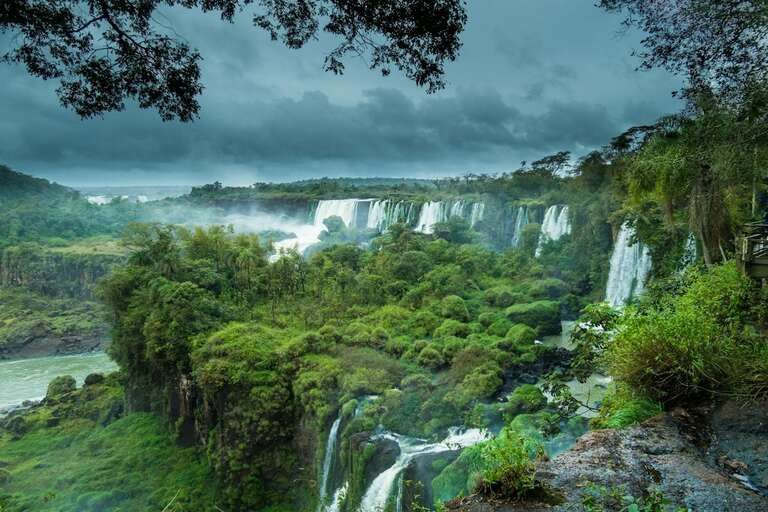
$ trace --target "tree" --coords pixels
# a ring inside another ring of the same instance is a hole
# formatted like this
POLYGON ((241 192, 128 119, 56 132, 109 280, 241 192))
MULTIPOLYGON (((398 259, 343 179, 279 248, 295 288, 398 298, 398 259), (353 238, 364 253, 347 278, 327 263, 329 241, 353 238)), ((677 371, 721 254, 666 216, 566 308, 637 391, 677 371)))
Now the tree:
POLYGON ((650 2, 645 0, 601 0, 598 5, 609 11, 626 13, 625 25, 638 27, 648 35, 641 41, 646 50, 639 53, 644 68, 662 67, 689 80, 689 92, 713 86, 726 97, 738 100, 746 89, 768 77, 768 4, 763 0, 662 0, 650 2))
POLYGON ((181 7, 219 13, 222 20, 231 22, 244 8, 255 5, 254 25, 268 32, 272 38, 295 50, 316 38, 321 30, 337 38, 338 44, 325 58, 324 69, 340 75, 344 70, 343 58, 348 55, 369 57, 368 66, 387 75, 394 66, 431 93, 443 87, 444 62, 456 59, 461 44, 459 38, 466 22, 466 14, 462 0, 393 0, 385 2, 370 0, 4 0, 0 5, 0 33, 11 33, 8 50, 0 55, 0 61, 23 64, 31 75, 47 80, 59 80, 57 94, 62 104, 84 118, 124 109, 126 100, 131 98, 142 108, 155 108, 163 120, 190 121, 198 116, 199 106, 197 99, 203 88, 200 82, 200 54, 172 30, 155 21, 160 7, 181 7))

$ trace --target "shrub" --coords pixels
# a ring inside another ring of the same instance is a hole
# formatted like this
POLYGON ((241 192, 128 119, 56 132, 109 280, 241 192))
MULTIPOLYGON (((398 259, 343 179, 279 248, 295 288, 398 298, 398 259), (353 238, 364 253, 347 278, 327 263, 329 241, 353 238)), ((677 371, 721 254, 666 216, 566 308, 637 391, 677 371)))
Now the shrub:
POLYGON ((414 337, 425 337, 431 335, 440 324, 442 320, 435 314, 428 310, 420 310, 412 315, 406 326, 408 333, 414 337))
POLYGON ((538 334, 542 336, 545 335, 557 334, 561 331, 560 318, 560 312, 559 303, 555 301, 542 300, 530 303, 512 305, 506 309, 507 318, 514 323, 522 323, 536 329, 538 334))
POLYGON ((523 436, 512 430, 505 428, 497 437, 482 446, 481 454, 484 467, 478 488, 482 493, 514 500, 521 500, 527 497, 536 489, 535 470, 534 458, 543 454, 541 445, 523 436))
POLYGON ((622 386, 613 388, 602 400, 598 416, 590 420, 590 426, 595 429, 612 428, 623 428, 643 421, 661 413, 663 409, 660 403, 634 394, 622 386))
POLYGON ((455 294, 444 297, 441 303, 441 313, 443 317, 463 322, 467 322, 470 318, 469 313, 463 299, 455 294))
POLYGON ((436 369, 443 365, 445 361, 442 356, 433 343, 421 350, 415 361, 421 366, 432 369, 436 369))
POLYGON ((616 380, 641 396, 646 396, 651 400, 665 402, 690 401, 715 395, 736 395, 745 399, 759 399, 768 396, 766 382, 765 344, 760 336, 752 332, 746 324, 753 310, 750 298, 751 282, 731 264, 723 264, 694 277, 684 292, 646 310, 628 309, 620 320, 617 335, 607 348, 606 357, 610 372, 616 380))
POLYGON ((516 345, 528 345, 533 343, 536 338, 536 333, 534 329, 524 324, 513 324, 506 333, 505 338, 516 345))
POLYGON ((513 325, 510 321, 504 318, 501 318, 497 320, 486 329, 487 334, 494 336, 504 337, 513 325))
POLYGON ((517 387, 509 397, 506 407, 506 413, 509 417, 513 417, 521 413, 529 413, 536 412, 545 407, 547 403, 547 399, 539 388, 532 384, 524 384, 517 387))
POLYGON ((72 376, 68 375, 58 376, 51 381, 47 387, 46 398, 56 398, 73 391, 76 389, 76 381, 72 376))
POLYGON ((487 328, 496 321, 505 318, 498 313, 492 312, 487 312, 479 315, 478 317, 478 321, 483 327, 487 328))
POLYGON ((553 278, 548 278, 535 281, 530 284, 528 291, 531 297, 538 299, 556 299, 562 297, 567 291, 567 284, 560 280, 553 278))
POLYGON ((469 325, 452 319, 446 319, 433 333, 433 338, 444 338, 454 336, 462 338, 467 337, 470 333, 469 325))

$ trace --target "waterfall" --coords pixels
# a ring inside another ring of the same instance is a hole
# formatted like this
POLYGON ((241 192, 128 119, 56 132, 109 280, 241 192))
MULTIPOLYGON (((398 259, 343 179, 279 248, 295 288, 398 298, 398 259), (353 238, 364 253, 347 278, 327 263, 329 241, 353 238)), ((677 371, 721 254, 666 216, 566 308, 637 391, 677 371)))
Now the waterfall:
POLYGON ((337 216, 341 218, 346 226, 352 228, 357 227, 357 221, 358 207, 360 203, 366 203, 372 200, 350 199, 335 199, 333 200, 320 200, 316 209, 313 222, 316 227, 324 227, 323 221, 332 216, 337 216))
POLYGON ((378 437, 394 440, 400 448, 400 454, 394 463, 375 478, 363 497, 360 508, 360 512, 379 512, 385 509, 387 502, 392 494, 394 486, 404 469, 418 456, 428 454, 459 450, 486 440, 489 438, 487 433, 479 429, 470 429, 463 431, 454 428, 449 430, 449 434, 444 440, 437 443, 428 443, 423 440, 406 437, 391 433, 381 433, 378 437))
POLYGON ((516 213, 515 218, 515 223, 512 235, 511 246, 515 248, 519 246, 521 239, 523 229, 529 222, 528 210, 526 206, 519 206, 516 213))
POLYGON ((472 203, 470 215, 470 225, 473 227, 483 218, 485 207, 484 203, 475 202, 477 203, 472 203))
POLYGON ((440 201, 429 201, 423 204, 415 230, 424 233, 429 234, 433 233, 435 224, 444 221, 444 215, 441 215, 444 203, 440 201))
POLYGON ((452 201, 430 201, 423 204, 418 220, 416 224, 415 231, 430 234, 434 232, 434 225, 438 223, 445 222, 450 218, 455 216, 468 220, 472 227, 483 217, 485 206, 483 203, 468 203, 464 200, 459 199, 452 201))
POLYGON ((615 308, 620 308, 629 302, 632 297, 642 294, 645 288, 645 281, 652 265, 649 249, 640 242, 630 245, 634 234, 634 229, 624 223, 621 228, 611 257, 609 275, 606 290, 606 301, 615 308))
POLYGON ((678 264, 678 272, 681 273, 689 266, 695 263, 698 258, 698 250, 695 236, 691 232, 685 242, 683 248, 683 254, 678 264))
POLYGON ((543 246, 549 241, 558 241, 562 236, 570 233, 571 229, 568 213, 569 209, 567 205, 552 205, 546 211, 541 227, 541 232, 535 253, 536 257, 540 256, 543 246))
POLYGON ((338 432, 342 418, 341 411, 339 415, 333 423, 330 430, 325 450, 319 493, 319 500, 317 512, 322 512, 327 509, 325 502, 329 489, 328 490, 331 469, 336 450, 338 432))

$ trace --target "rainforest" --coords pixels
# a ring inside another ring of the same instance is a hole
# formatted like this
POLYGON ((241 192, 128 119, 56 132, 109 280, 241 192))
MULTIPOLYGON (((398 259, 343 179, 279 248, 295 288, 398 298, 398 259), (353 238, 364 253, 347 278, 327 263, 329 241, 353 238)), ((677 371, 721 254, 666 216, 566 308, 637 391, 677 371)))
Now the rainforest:
MULTIPOLYGON (((534 143, 526 161, 490 173, 311 172, 227 184, 230 170, 206 171, 211 180, 141 181, 116 185, 136 164, 90 171, 76 184, 77 167, 54 180, 33 158, 30 171, 16 164, 0 165, 0 512, 42 511, 467 512, 556 511, 608 512, 761 511, 768 510, 768 97, 760 37, 768 26, 760 2, 734 2, 729 12, 713 1, 669 2, 663 16, 635 1, 605 1, 583 7, 593 16, 626 15, 625 25, 644 32, 642 64, 681 77, 677 112, 620 129, 596 143, 563 143, 562 149, 543 151, 534 143), (705 53, 697 30, 727 49, 705 53), (727 23, 734 38, 718 32, 727 23)), ((149 16, 155 4, 73 2, 63 19, 54 15, 54 2, 19 2, 0 12, 0 36, 14 26, 27 36, 8 58, 33 76, 64 80, 54 94, 87 123, 110 123, 125 96, 182 130, 208 130, 210 124, 184 125, 198 114, 199 63, 185 41, 154 39, 149 16), (97 77, 106 61, 84 63, 102 50, 90 45, 103 23, 112 67, 109 87, 97 77), (155 56, 146 64, 128 49, 134 43, 155 56), (92 20, 72 6, 90 4, 92 20), (65 71, 46 75, 44 62, 65 71), (174 78, 163 84, 153 81, 165 72, 174 78)), ((395 2, 386 10, 373 3, 328 2, 263 2, 254 23, 293 50, 315 37, 321 19, 326 33, 347 39, 325 61, 329 71, 342 72, 345 52, 372 52, 371 68, 391 67, 432 93, 443 88, 444 62, 461 61, 459 38, 466 22, 471 53, 473 2, 395 2)), ((219 11, 226 22, 245 6, 190 2, 183 8, 219 11)), ((441 100, 409 112, 435 122, 441 100)), ((460 108, 477 108, 478 96, 460 108)), ((213 138, 191 153, 201 155, 213 138)))

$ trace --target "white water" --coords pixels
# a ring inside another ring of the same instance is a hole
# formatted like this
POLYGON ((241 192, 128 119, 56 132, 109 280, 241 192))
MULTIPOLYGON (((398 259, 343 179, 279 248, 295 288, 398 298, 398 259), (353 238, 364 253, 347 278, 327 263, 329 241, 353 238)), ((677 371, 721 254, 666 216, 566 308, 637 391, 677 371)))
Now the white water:
POLYGON ((330 474, 334 457, 336 452, 336 447, 339 427, 341 423, 342 417, 340 411, 339 415, 333 423, 331 427, 326 445, 322 471, 318 506, 316 511, 321 512, 329 509, 325 505, 325 501, 328 494, 328 489, 330 474))
POLYGON ((630 245, 635 231, 626 224, 622 224, 611 258, 609 274, 606 290, 606 301, 615 308, 620 308, 627 304, 631 298, 641 295, 645 289, 645 282, 652 265, 649 249, 640 242, 630 245))
POLYGON ((346 227, 351 228, 357 227, 357 216, 359 204, 363 202, 371 202, 371 200, 351 199, 339 199, 337 200, 322 200, 318 202, 313 221, 314 225, 324 229, 323 221, 333 216, 338 216, 343 220, 346 227))
POLYGON ((27 400, 39 400, 44 397, 49 383, 55 377, 65 375, 72 375, 80 386, 83 382, 84 378, 88 375, 95 372, 106 373, 116 370, 116 365, 104 352, 77 355, 49 357, 0 362, 0 411, 18 405, 27 400))
POLYGON ((683 254, 678 266, 678 271, 681 272, 685 270, 689 266, 695 263, 698 258, 698 249, 695 236, 691 233, 686 240, 683 249, 683 254))
POLYGON ((536 257, 540 256, 543 246, 549 241, 557 241, 563 236, 569 234, 571 230, 569 215, 569 209, 567 205, 552 205, 546 211, 541 227, 541 232, 535 254, 536 257))
POLYGON ((515 224, 514 229, 512 235, 511 246, 515 248, 519 246, 521 239, 524 226, 528 224, 529 222, 528 210, 526 206, 520 206, 517 210, 515 217, 515 224))
POLYGON ((445 220, 443 213, 443 203, 439 201, 430 201, 423 204, 415 230, 423 233, 430 234, 434 232, 434 225, 445 220))
POLYGON ((378 437, 394 440, 400 448, 400 454, 393 465, 378 475, 371 484, 362 499, 360 512, 379 512, 385 509, 388 500, 392 494, 394 486, 403 470, 408 466, 413 459, 421 455, 454 451, 479 443, 490 438, 488 432, 478 429, 469 429, 461 432, 456 429, 451 429, 448 436, 443 440, 436 443, 428 443, 423 440, 401 436, 390 433, 383 433, 378 437))
POLYGON ((418 220, 416 224, 415 231, 429 234, 433 233, 435 224, 448 221, 452 217, 456 216, 468 220, 472 227, 483 218, 485 207, 484 203, 468 203, 463 200, 456 200, 454 201, 430 201, 423 204, 418 220))

